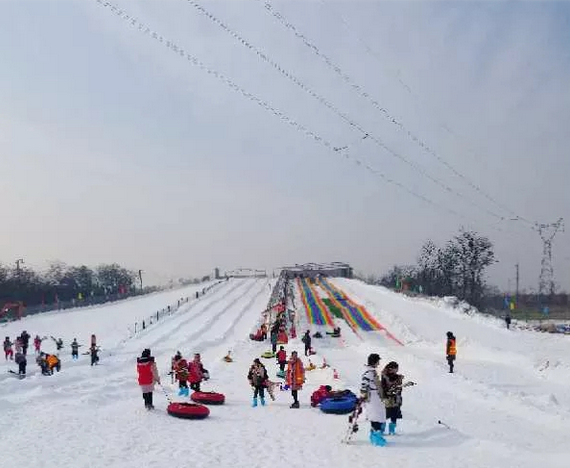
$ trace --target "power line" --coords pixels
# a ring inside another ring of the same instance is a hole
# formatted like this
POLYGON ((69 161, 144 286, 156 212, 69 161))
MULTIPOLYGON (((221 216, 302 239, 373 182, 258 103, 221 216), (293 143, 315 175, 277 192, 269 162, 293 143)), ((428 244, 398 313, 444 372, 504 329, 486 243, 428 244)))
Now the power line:
MULTIPOLYGON (((253 102, 321 145, 334 154, 339 154, 334 145, 327 140, 272 106, 267 102, 247 91, 222 73, 208 66, 174 42, 145 25, 135 18, 131 16, 123 9, 103 0, 93 0, 98 4, 111 10, 115 15, 120 17, 141 32, 156 40, 180 57, 187 60, 190 64, 199 68, 203 71, 219 80, 234 91, 253 102)), ((461 218, 467 218, 453 209, 441 205, 425 196, 418 193, 367 164, 345 152, 341 154, 347 159, 352 160, 355 164, 364 168, 369 172, 379 177, 386 182, 395 186, 428 204, 461 218)))
MULTIPOLYGON (((500 220, 504 220, 504 217, 485 208, 481 207, 477 204, 439 179, 431 175, 423 168, 389 147, 379 138, 375 136, 369 131, 365 130, 362 126, 349 117, 324 97, 305 84, 291 72, 287 70, 261 50, 257 48, 237 32, 222 21, 197 2, 193 0, 186 0, 190 5, 230 35, 245 47, 254 53, 260 58, 271 66, 281 74, 314 98, 363 135, 370 138, 373 142, 393 156, 406 164, 450 194, 454 194, 473 206, 500 220)), ((401 123, 389 115, 386 110, 382 108, 384 112, 395 124, 404 128, 401 123)), ((410 135, 416 142, 421 141, 408 131, 410 135)))
MULTIPOLYGON (((525 222, 531 226, 536 224, 524 217, 519 215, 487 193, 482 188, 456 169, 445 159, 441 156, 426 143, 409 130, 403 123, 391 115, 359 85, 354 82, 346 73, 327 56, 321 52, 314 44, 291 23, 286 20, 283 15, 276 11, 267 0, 257 0, 265 3, 265 8, 270 12, 283 24, 294 32, 297 37, 299 38, 336 73, 355 90, 371 102, 373 106, 383 113, 386 118, 401 129, 410 138, 426 152, 435 158, 452 172, 489 201, 498 207, 512 215, 518 220, 525 222)), ((378 62, 382 62, 381 58, 377 55, 369 45, 362 39, 360 35, 354 32, 344 17, 337 12, 331 6, 331 10, 336 15, 347 29, 352 32, 368 53, 375 58, 378 62)), ((414 95, 411 89, 401 78, 398 72, 397 77, 400 84, 412 95, 414 95)), ((439 125, 444 129, 457 137, 448 125, 439 125)), ((320 0, 323 5, 327 4, 324 0, 320 0)))

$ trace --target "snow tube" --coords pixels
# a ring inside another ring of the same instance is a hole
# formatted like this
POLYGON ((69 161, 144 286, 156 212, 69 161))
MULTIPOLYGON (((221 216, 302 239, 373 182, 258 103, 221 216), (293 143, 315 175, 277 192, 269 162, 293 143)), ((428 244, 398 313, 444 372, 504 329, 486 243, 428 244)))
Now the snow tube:
POLYGON ((323 400, 320 404, 320 408, 322 412, 330 414, 346 414, 350 413, 355 409, 357 400, 355 396, 350 395, 348 396, 343 396, 327 398, 323 400))
POLYGON ((185 419, 204 419, 208 417, 211 411, 206 407, 202 405, 182 402, 177 402, 175 403, 170 403, 167 408, 168 414, 174 417, 185 419))
POLYGON ((201 392, 195 391, 191 396, 191 400, 198 403, 209 405, 220 405, 224 404, 225 400, 225 395, 220 393, 212 392, 201 392))
POLYGON ((270 359, 275 357, 275 353, 274 353, 271 351, 267 351, 262 354, 261 355, 262 358, 270 359))

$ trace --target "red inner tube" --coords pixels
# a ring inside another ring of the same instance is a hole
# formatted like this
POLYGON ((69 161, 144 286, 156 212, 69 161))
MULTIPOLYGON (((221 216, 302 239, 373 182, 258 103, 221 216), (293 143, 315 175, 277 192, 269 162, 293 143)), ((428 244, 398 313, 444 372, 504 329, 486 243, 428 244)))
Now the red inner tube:
POLYGON ((213 405, 220 405, 224 404, 225 400, 225 396, 223 394, 214 392, 199 392, 197 391, 191 394, 191 400, 199 403, 213 405))
POLYGON ((206 407, 202 405, 190 403, 180 402, 168 404, 167 410, 168 414, 172 416, 184 419, 204 419, 209 416, 210 410, 206 407))

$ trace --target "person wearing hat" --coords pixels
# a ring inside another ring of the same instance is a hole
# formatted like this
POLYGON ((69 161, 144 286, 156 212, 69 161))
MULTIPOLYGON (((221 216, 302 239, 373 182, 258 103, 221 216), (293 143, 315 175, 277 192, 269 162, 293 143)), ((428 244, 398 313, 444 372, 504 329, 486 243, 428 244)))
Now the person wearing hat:
POLYGON ((386 441, 383 435, 386 424, 386 409, 383 402, 384 398, 381 382, 377 369, 381 359, 378 354, 373 353, 368 356, 367 363, 364 374, 362 376, 360 394, 361 392, 361 401, 366 402, 367 406, 368 419, 370 420, 371 426, 369 439, 372 444, 376 446, 386 446, 386 441))
POLYGON ((154 383, 158 383, 160 386, 160 379, 154 357, 152 357, 150 349, 145 349, 137 360, 138 383, 141 388, 146 409, 150 410, 154 409, 153 402, 154 383))
POLYGON ((268 378, 268 374, 266 368, 261 362, 259 358, 255 358, 253 363, 249 370, 247 377, 248 381, 254 392, 252 402, 252 407, 257 407, 257 400, 259 395, 260 401, 262 406, 265 406, 265 396, 264 392, 268 378))
POLYGON ((449 367, 449 373, 454 373, 454 363, 456 359, 457 350, 456 347, 456 338, 450 330, 447 333, 446 356, 449 367))

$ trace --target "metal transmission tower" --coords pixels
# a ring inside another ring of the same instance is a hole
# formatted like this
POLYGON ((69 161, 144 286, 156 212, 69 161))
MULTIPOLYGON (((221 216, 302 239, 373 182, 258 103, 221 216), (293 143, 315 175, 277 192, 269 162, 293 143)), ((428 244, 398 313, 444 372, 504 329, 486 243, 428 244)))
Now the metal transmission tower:
POLYGON ((543 242, 543 254, 541 264, 541 269, 539 281, 539 296, 543 296, 547 294, 554 295, 554 273, 552 263, 552 241, 558 232, 564 232, 564 223, 563 218, 561 218, 554 223, 548 224, 536 224, 535 229, 539 234, 543 242))

